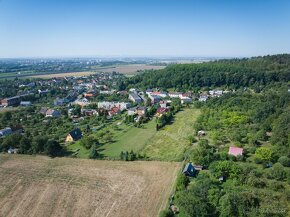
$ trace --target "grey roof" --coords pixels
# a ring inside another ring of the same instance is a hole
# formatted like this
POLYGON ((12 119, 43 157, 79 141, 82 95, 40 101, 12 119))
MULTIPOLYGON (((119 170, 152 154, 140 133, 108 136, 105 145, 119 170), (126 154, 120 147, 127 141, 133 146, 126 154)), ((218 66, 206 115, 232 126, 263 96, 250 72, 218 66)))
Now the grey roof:
POLYGON ((134 93, 130 93, 131 97, 132 97, 136 100, 141 100, 141 98, 138 94, 134 93))

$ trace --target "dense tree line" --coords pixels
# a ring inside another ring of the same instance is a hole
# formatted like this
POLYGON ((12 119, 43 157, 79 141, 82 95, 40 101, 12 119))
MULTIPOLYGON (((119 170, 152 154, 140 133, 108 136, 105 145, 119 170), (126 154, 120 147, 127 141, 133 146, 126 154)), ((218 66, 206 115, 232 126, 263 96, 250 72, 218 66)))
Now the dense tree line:
POLYGON ((184 90, 193 89, 193 90, 204 87, 218 87, 225 86, 236 89, 242 87, 257 87, 276 82, 286 82, 290 80, 290 55, 284 54, 286 55, 279 55, 244 59, 222 60, 212 62, 196 64, 178 64, 169 66, 162 70, 148 71, 128 79, 123 86, 147 88, 151 88, 158 87, 166 89, 167 88, 173 88, 177 90, 184 90))
POLYGON ((47 155, 51 157, 62 156, 64 155, 64 150, 62 146, 60 145, 58 141, 49 138, 45 136, 37 136, 33 138, 29 135, 27 133, 23 135, 19 134, 14 134, 4 137, 6 138, 1 138, 0 145, 0 152, 2 151, 6 151, 11 148, 16 149, 17 149, 17 153, 22 154, 43 154, 47 155))

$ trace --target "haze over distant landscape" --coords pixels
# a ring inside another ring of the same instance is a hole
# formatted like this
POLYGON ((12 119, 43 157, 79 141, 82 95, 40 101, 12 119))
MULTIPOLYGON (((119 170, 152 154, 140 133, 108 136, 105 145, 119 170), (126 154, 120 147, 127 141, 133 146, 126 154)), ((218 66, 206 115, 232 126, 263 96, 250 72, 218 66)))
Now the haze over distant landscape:
POLYGON ((290 2, 286 0, 247 1, 197 1, 152 0, 144 1, 119 1, 115 0, 101 1, 52 0, 48 1, 26 0, 1 0, 0 5, 0 58, 15 57, 41 57, 112 56, 118 57, 123 56, 196 56, 238 57, 285 53, 290 52, 290 30, 289 26, 290 20, 290 2))

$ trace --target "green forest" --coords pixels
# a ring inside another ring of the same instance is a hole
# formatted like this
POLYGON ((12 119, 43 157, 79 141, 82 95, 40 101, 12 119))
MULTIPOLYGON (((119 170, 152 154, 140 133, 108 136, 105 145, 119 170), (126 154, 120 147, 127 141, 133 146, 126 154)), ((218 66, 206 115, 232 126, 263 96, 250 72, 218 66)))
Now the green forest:
POLYGON ((278 55, 238 60, 225 60, 202 64, 190 65, 178 65, 169 67, 162 71, 155 72, 148 72, 141 81, 133 77, 130 82, 135 82, 139 85, 157 85, 161 88, 173 88, 177 90, 192 89, 199 91, 204 88, 217 87, 233 88, 237 90, 209 100, 205 103, 196 102, 195 107, 201 109, 202 113, 194 126, 196 131, 202 130, 206 132, 205 136, 199 138, 197 143, 190 148, 185 154, 185 162, 192 162, 198 165, 203 165, 205 169, 196 174, 195 178, 190 178, 180 173, 177 178, 175 195, 171 203, 178 207, 179 212, 174 214, 170 209, 161 213, 161 216, 178 216, 182 217, 199 216, 220 216, 224 217, 233 216, 289 216, 290 186, 290 95, 289 89, 290 73, 290 55, 278 55), (228 154, 229 146, 239 147, 244 149, 243 155, 235 157, 228 154), (173 79, 164 80, 168 76, 172 76, 173 79))
POLYGON ((289 205, 290 191, 289 187, 290 175, 290 107, 290 94, 282 90, 281 92, 266 92, 261 94, 241 93, 232 94, 212 100, 204 105, 199 105, 203 111, 196 125, 197 130, 202 129, 207 132, 207 136, 199 140, 198 144, 187 153, 188 160, 206 167, 207 169, 201 172, 194 178, 188 178, 180 174, 178 178, 175 198, 175 202, 180 209, 180 216, 286 216, 289 211, 289 205), (244 154, 236 158, 227 154, 230 145, 244 148, 244 154), (227 179, 221 182, 217 179, 222 175, 227 179))
POLYGON ((196 64, 177 64, 166 67, 165 69, 146 72, 133 77, 126 81, 124 86, 131 86, 143 88, 142 89, 159 87, 164 89, 173 88, 179 91, 189 90, 198 90, 204 87, 208 88, 213 87, 226 87, 231 88, 248 87, 250 86, 258 89, 266 85, 278 82, 286 82, 290 80, 290 54, 284 54, 282 55, 278 55, 252 58, 248 59, 242 59, 220 60, 212 62, 196 64))

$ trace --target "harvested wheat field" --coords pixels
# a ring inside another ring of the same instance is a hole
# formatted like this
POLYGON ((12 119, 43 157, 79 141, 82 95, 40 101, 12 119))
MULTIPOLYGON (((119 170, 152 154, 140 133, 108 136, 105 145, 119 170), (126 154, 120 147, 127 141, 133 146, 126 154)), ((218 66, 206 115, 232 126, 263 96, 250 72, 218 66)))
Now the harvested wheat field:
POLYGON ((134 74, 138 71, 147 70, 157 70, 165 68, 165 66, 159 66, 143 64, 129 64, 127 65, 121 65, 113 67, 107 67, 109 68, 99 70, 99 71, 104 72, 111 72, 115 71, 124 74, 134 74))
POLYGON ((83 72, 74 72, 58 73, 46 74, 32 75, 28 75, 25 77, 37 78, 48 79, 58 77, 62 77, 79 76, 88 76, 96 73, 97 72, 90 71, 87 71, 83 72))
POLYGON ((156 217, 161 209, 165 208, 168 199, 172 190, 176 174, 180 167, 180 163, 158 162, 139 162, 98 161, 81 159, 61 158, 51 159, 47 157, 39 156, 7 155, 0 155, 0 217, 18 216, 39 216, 43 217, 48 216, 94 216, 103 217, 132 216, 156 217))

